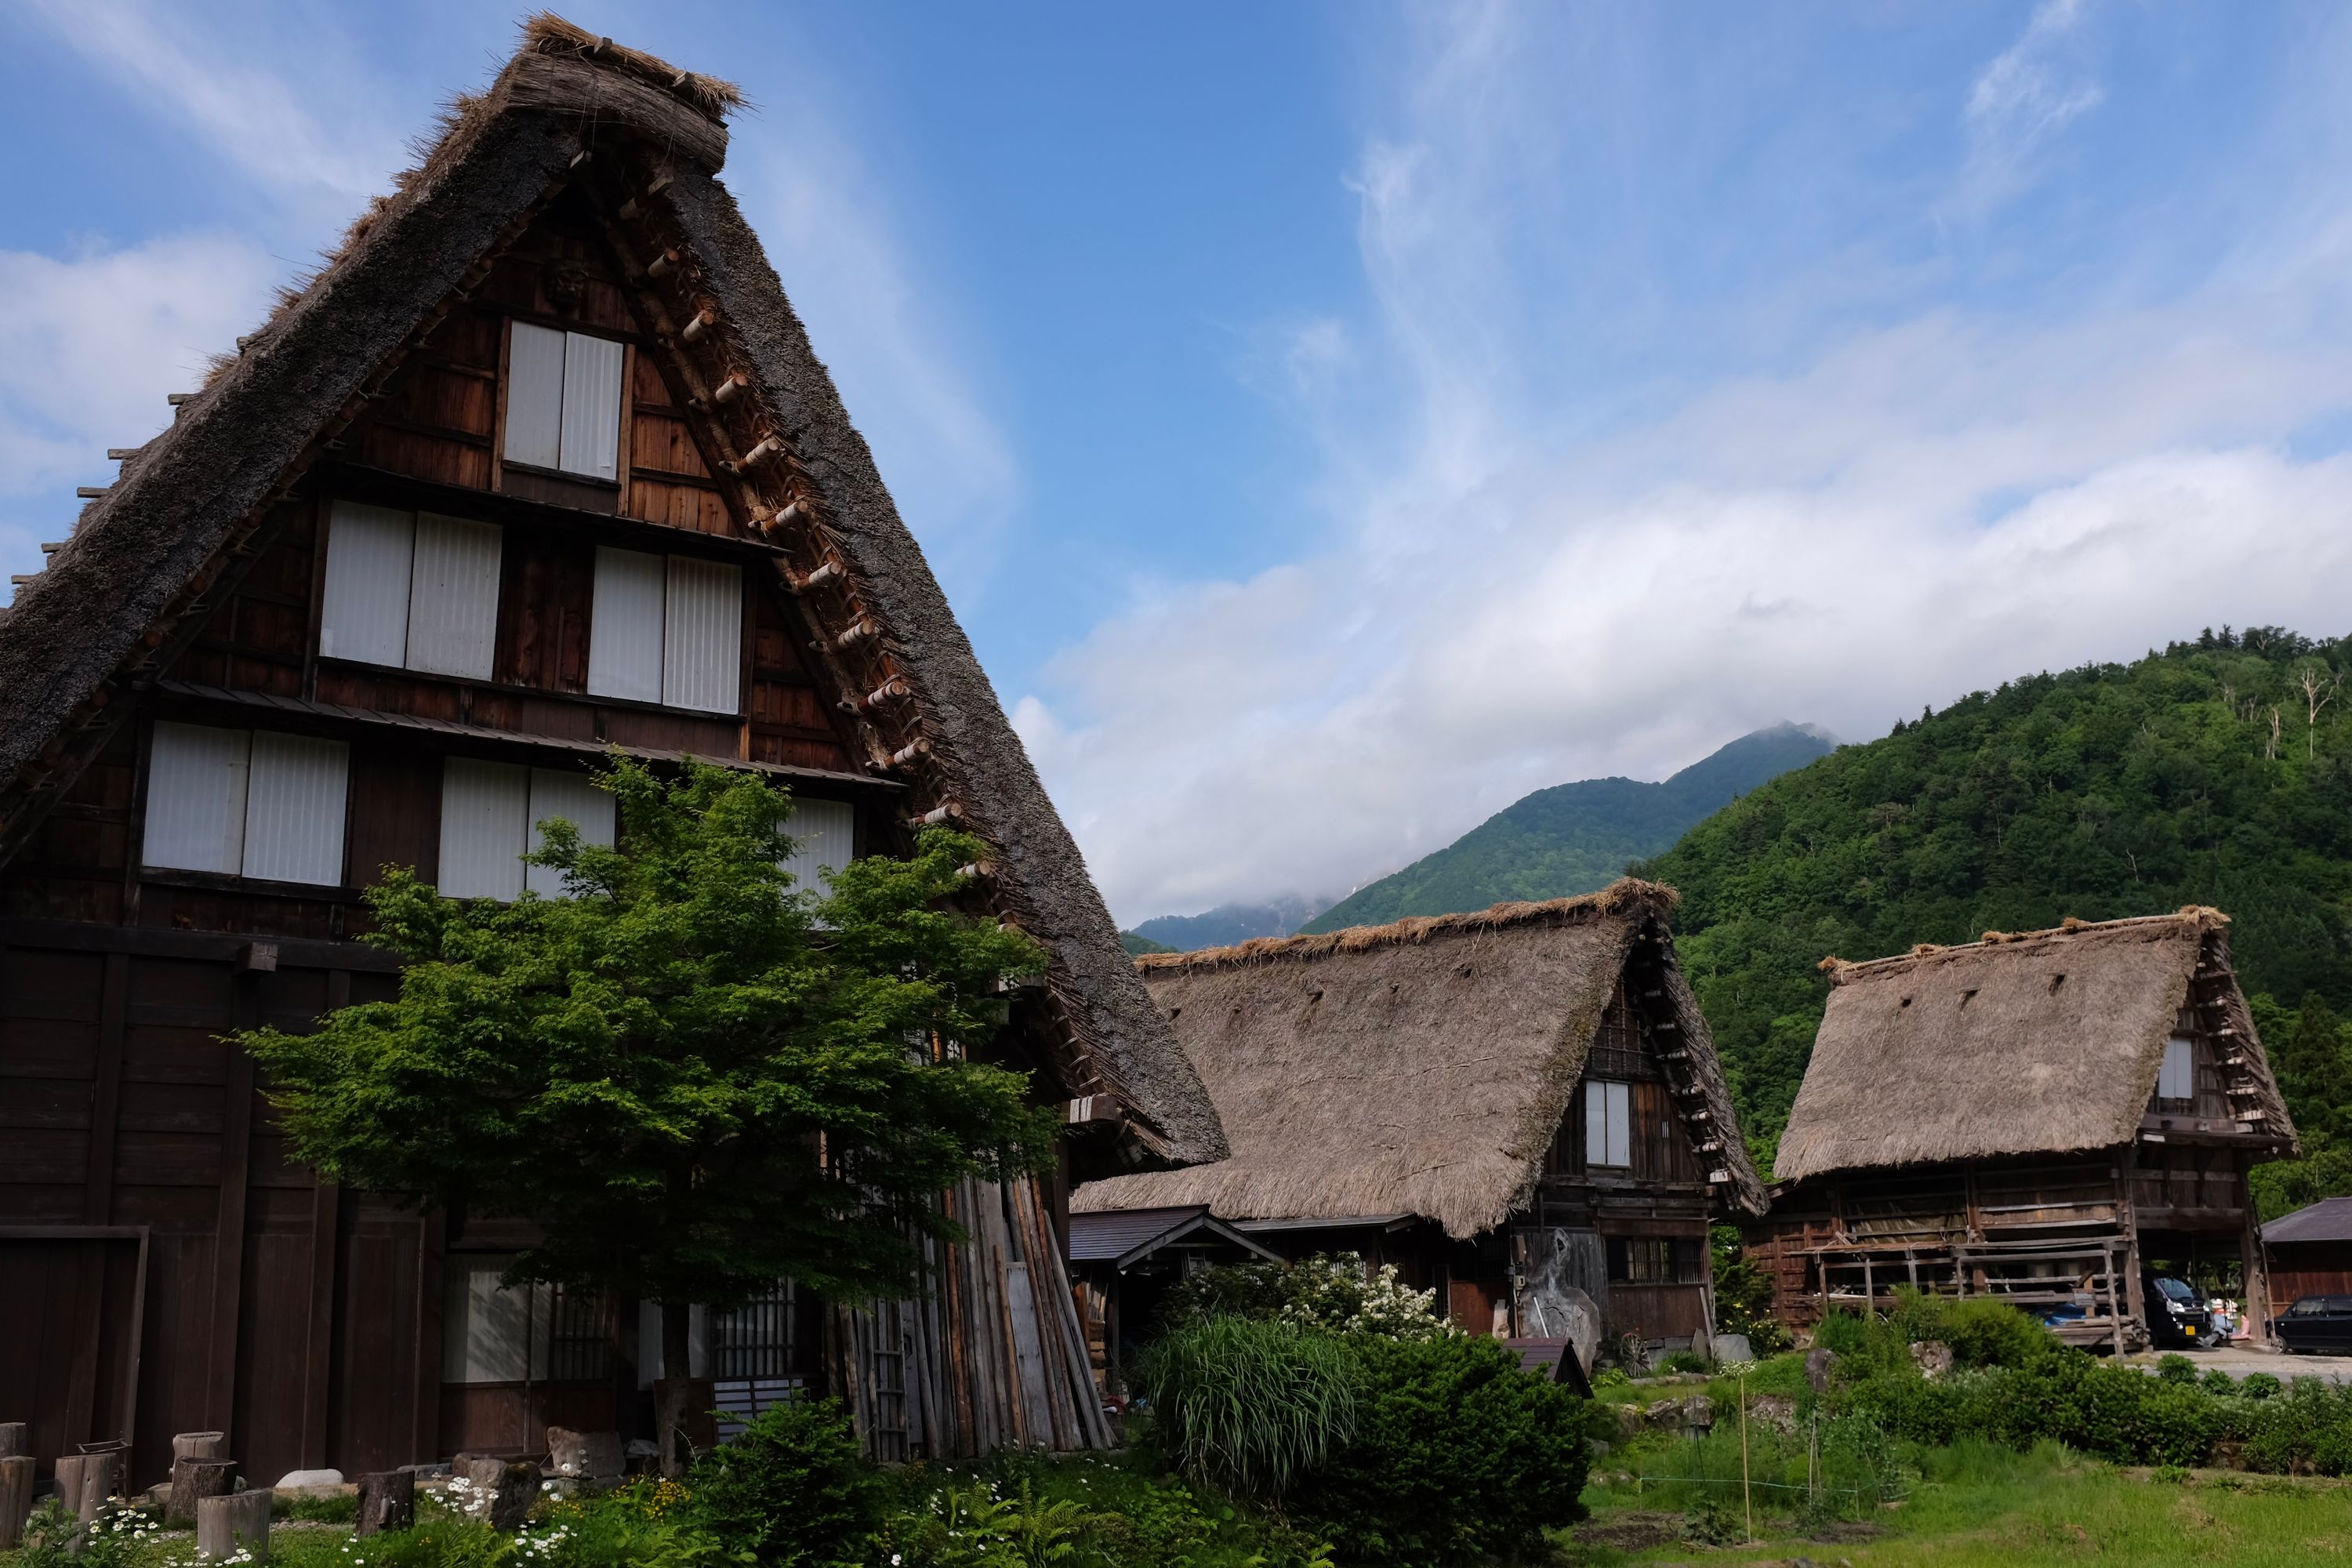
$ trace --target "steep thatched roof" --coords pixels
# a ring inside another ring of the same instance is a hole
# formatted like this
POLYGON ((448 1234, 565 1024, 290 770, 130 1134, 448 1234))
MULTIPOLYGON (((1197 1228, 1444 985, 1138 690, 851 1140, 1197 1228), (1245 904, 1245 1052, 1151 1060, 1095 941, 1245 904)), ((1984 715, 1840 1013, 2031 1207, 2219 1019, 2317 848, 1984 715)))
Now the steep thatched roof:
POLYGON ((341 246, 137 456, 0 622, 0 858, 3 861, 131 704, 121 700, 164 672, 246 558, 267 508, 313 468, 335 461, 333 438, 359 415, 425 321, 480 282, 491 257, 572 179, 622 164, 661 172, 635 186, 688 252, 684 268, 718 313, 717 343, 751 381, 751 413, 788 448, 814 489, 824 552, 846 569, 863 615, 897 666, 924 738, 918 800, 947 802, 992 848, 985 900, 1048 946, 1048 984, 1067 1043, 1151 1149, 1174 1161, 1216 1158, 1225 1148, 1213 1107, 1130 966, 1096 888, 749 226, 716 176, 727 152, 725 116, 738 90, 541 15, 527 23, 521 46, 487 92, 457 100, 416 167, 356 222, 341 246))
POLYGON ((2241 1070, 2266 1131, 2291 1143, 2294 1131, 2229 964, 2226 916, 2195 906, 2171 915, 2084 923, 2026 933, 1988 932, 1984 941, 1859 963, 1826 963, 1834 986, 1776 1161, 1775 1178, 1792 1181, 1841 1170, 2086 1151, 2129 1142, 2155 1089, 2166 1044, 2202 962, 2246 1063, 2241 1070))
POLYGON ((1615 985, 1637 941, 1658 940, 1664 958, 1662 1006, 1678 1027, 1726 1147, 1713 1161, 1727 1175, 1727 1201, 1760 1211, 1762 1189, 1739 1144, 1736 1117, 1703 1019, 1674 962, 1666 928, 1673 891, 1628 879, 1598 894, 1311 936, 1261 940, 1199 953, 1148 955, 1137 963, 1217 1104, 1234 1152, 1219 1164, 1109 1178, 1078 1189, 1072 1205, 1078 1212, 1202 1204, 1225 1219, 1328 1218, 1410 1212, 1436 1221, 1457 1238, 1494 1227, 1527 1198, 1567 1107, 1615 985))

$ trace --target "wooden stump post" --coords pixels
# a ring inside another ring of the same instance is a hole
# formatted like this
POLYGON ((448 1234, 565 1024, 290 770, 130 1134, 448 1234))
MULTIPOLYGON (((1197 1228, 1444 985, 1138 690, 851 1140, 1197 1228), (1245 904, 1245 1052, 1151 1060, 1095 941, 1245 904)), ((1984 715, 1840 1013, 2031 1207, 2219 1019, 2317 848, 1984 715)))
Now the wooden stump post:
POLYGON ((79 1515, 83 1490, 83 1480, 87 1457, 79 1455, 62 1455, 56 1460, 53 1475, 53 1486, 57 1501, 68 1512, 79 1515))
POLYGON ((30 1443, 29 1424, 25 1422, 0 1422, 0 1458, 30 1457, 32 1453, 30 1443))
POLYGON ((165 1510, 166 1528, 192 1528, 194 1521, 194 1505, 197 1496, 219 1495, 230 1489, 225 1487, 198 1494, 187 1490, 186 1471, 191 1463, 226 1460, 226 1436, 218 1431, 176 1434, 173 1439, 173 1461, 165 1510))
POLYGON ((109 1500, 120 1495, 124 1489, 127 1453, 120 1448, 83 1456, 78 1516, 85 1525, 94 1522, 109 1500))
POLYGON ((358 1480, 355 1537, 367 1537, 381 1531, 404 1529, 413 1524, 415 1517, 415 1472, 409 1469, 364 1474, 358 1480))
POLYGON ((202 1500, 197 1506, 197 1547, 200 1557, 216 1563, 233 1555, 241 1548, 248 1550, 255 1563, 266 1563, 268 1555, 268 1530, 273 1493, 266 1489, 256 1489, 202 1500))
POLYGON ((0 1551, 11 1550, 21 1544, 24 1528, 31 1510, 35 1459, 26 1454, 0 1457, 0 1551))
POLYGON ((166 1507, 166 1528, 189 1529, 196 1525, 201 1500, 229 1495, 236 1486, 236 1461, 224 1458, 202 1459, 176 1459, 166 1507))

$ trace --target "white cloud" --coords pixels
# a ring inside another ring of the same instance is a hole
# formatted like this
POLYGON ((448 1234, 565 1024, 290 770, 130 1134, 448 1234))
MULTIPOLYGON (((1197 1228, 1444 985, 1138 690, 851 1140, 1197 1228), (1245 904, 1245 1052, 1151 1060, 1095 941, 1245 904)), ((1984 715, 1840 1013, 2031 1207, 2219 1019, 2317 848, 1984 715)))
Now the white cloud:
MULTIPOLYGON (((2029 671, 2123 658, 2221 620, 2343 631, 2341 583, 2352 579, 2352 458, 2290 458, 2284 437, 2352 405, 2352 210, 2340 178, 2247 236, 2209 280, 2158 304, 2085 304, 2057 317, 1922 305, 1826 333, 1791 364, 1701 381, 1644 418, 1597 426, 1573 399, 1548 395, 1542 364, 1563 333, 1535 297, 1581 230, 1513 198, 1560 127, 1523 92, 1531 75, 1570 100, 1577 88, 1482 8, 1469 15, 1476 62, 1447 57, 1451 97, 1404 85, 1357 165, 1361 259, 1376 306, 1366 322, 1292 329, 1287 359, 1319 471, 1301 485, 1342 520, 1338 545, 1246 581, 1156 585, 1064 654, 1014 718, 1122 920, 1362 881, 1436 848, 1532 788, 1614 772, 1655 778, 1747 731, 1786 717, 1866 739, 1899 718, 2029 671)), ((2048 6, 1978 93, 2017 152, 2084 109, 2081 83, 2047 62, 2077 16, 2048 6)))
POLYGON ((134 247, 58 258, 26 252, 0 252, 0 555, 11 574, 38 569, 37 540, 60 538, 78 512, 72 487, 111 480, 105 448, 140 445, 169 422, 165 394, 199 385, 206 355, 226 348, 264 317, 282 266, 247 240, 222 234, 165 236, 134 247))

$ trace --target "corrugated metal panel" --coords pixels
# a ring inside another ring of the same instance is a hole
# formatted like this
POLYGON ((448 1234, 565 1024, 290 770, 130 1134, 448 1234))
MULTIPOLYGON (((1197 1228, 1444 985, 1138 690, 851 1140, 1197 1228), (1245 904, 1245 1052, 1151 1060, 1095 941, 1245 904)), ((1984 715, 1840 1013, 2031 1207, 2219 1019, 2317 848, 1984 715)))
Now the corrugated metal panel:
POLYGON ((449 897, 485 897, 510 900, 520 896, 524 885, 524 865, 520 858, 529 826, 530 771, 524 766, 452 757, 444 763, 439 890, 449 897))
POLYGON ((264 731, 252 735, 244 827, 244 874, 249 877, 325 886, 340 886, 343 879, 345 812, 348 789, 348 748, 345 743, 264 731))
MULTIPOLYGON (((572 821, 587 842, 609 847, 614 840, 616 798, 595 785, 588 773, 533 768, 530 780, 529 848, 535 852, 544 842, 538 825, 553 817, 572 821)), ((565 896, 562 873, 551 868, 527 864, 525 880, 527 889, 549 899, 565 896)))
POLYGON ((517 321, 511 322, 504 449, 506 459, 547 468, 557 468, 562 454, 566 348, 565 332, 517 321))
POLYGON ((617 479, 618 431, 624 354, 621 342, 574 333, 567 334, 563 380, 560 467, 567 471, 605 479, 617 479))
POLYGON ((662 699, 662 662, 666 593, 665 557, 599 545, 596 552, 596 576, 590 632, 588 690, 593 695, 656 702, 662 699))
POLYGON ((398 667, 405 658, 415 517, 408 511, 337 500, 331 510, 321 617, 320 653, 325 656, 398 667))
POLYGON ((826 890, 824 873, 840 870, 855 857, 855 808, 850 804, 831 799, 796 798, 785 829, 793 840, 793 852, 784 859, 783 866, 795 879, 793 891, 809 891, 823 895, 826 890))
POLYGON ((1180 1205, 1131 1210, 1074 1213, 1069 1216, 1068 1256, 1072 1261, 1107 1261, 1125 1256, 1130 1250, 1206 1213, 1205 1205, 1180 1205))
POLYGON ((725 713, 738 712, 740 705, 742 587, 739 566, 681 556, 668 557, 667 606, 661 700, 667 706, 725 713))
POLYGON ((478 679, 488 679, 494 661, 502 532, 496 525, 425 513, 417 516, 410 600, 407 667, 417 670, 478 679))
POLYGON ((158 721, 153 729, 142 855, 143 863, 152 867, 236 874, 241 871, 250 735, 246 731, 158 721))

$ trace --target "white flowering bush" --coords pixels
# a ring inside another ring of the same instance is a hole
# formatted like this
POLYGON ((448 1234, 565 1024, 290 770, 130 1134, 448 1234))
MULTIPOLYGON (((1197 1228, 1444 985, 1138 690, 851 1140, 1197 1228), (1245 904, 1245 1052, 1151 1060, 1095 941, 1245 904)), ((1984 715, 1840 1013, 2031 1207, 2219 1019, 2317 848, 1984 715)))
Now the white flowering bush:
POLYGON ((1436 1309, 1434 1290, 1416 1290, 1402 1283, 1393 1264, 1369 1271, 1358 1254, 1319 1255, 1302 1261, 1231 1265, 1206 1269, 1181 1283, 1171 1291, 1165 1312, 1171 1325, 1222 1315, 1276 1318, 1298 1326, 1343 1334, 1368 1334, 1411 1340, 1439 1338, 1460 1331, 1436 1309))

